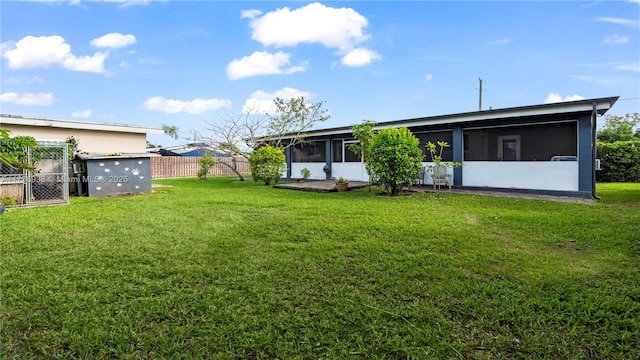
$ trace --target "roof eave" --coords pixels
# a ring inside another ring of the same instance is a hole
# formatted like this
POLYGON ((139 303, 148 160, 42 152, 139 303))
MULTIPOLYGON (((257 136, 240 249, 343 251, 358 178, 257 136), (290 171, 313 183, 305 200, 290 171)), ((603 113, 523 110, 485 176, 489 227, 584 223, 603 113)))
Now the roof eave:
POLYGON ((99 123, 75 121, 37 118, 1 115, 0 124, 5 124, 27 126, 31 126, 57 128, 104 131, 131 133, 158 134, 164 134, 164 130, 160 128, 154 128, 137 126, 133 125, 119 124, 99 123))
MULTIPOLYGON (((380 122, 373 128, 377 130, 389 127, 421 126, 463 123, 469 122, 504 119, 516 117, 533 116, 540 116, 556 114, 587 113, 592 112, 594 103, 599 116, 605 114, 615 103, 619 99, 619 95, 614 97, 598 98, 548 104, 535 105, 519 107, 471 112, 436 116, 380 122)), ((351 132, 351 126, 340 127, 308 131, 305 136, 309 137, 326 136, 343 134, 351 132)), ((285 137, 282 139, 288 139, 293 137, 285 137)))

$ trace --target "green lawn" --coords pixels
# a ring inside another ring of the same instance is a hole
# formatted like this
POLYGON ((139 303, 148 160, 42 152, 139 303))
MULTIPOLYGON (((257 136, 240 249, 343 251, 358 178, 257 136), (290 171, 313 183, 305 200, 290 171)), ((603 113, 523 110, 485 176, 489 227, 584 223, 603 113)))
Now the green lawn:
POLYGON ((227 177, 208 180, 182 179, 155 181, 165 185, 153 194, 112 198, 71 198, 71 205, 12 210, 0 217, 1 267, 0 271, 1 321, 0 358, 156 359, 160 358, 263 359, 406 359, 573 358, 640 359, 640 184, 604 184, 597 187, 603 201, 590 205, 450 194, 437 198, 427 194, 392 198, 364 190, 344 193, 313 193, 274 189, 257 182, 240 182, 227 177))

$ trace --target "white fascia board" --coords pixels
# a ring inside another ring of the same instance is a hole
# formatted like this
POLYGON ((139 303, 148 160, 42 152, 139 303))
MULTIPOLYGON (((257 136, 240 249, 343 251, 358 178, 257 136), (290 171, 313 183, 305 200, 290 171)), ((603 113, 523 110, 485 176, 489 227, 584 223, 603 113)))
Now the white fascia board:
POLYGON ((120 124, 98 123, 74 121, 46 119, 6 116, 2 116, 0 119, 0 125, 5 124, 44 127, 89 130, 104 131, 130 133, 160 134, 164 134, 164 130, 160 128, 151 128, 132 125, 120 124))

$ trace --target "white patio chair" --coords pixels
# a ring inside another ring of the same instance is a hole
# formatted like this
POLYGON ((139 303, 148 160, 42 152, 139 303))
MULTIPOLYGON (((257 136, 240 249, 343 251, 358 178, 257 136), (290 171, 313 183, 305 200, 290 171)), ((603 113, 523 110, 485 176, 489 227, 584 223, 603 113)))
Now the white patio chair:
POLYGON ((442 184, 448 185, 450 191, 451 191, 452 181, 452 175, 447 173, 447 166, 442 164, 432 166, 431 172, 431 176, 433 181, 434 191, 439 190, 442 184))

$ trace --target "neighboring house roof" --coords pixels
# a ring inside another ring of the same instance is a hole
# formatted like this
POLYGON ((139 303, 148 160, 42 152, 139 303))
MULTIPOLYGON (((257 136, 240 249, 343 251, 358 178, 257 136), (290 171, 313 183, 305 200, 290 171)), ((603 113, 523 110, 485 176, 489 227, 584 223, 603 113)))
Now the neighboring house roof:
POLYGON ((201 156, 205 153, 208 153, 216 157, 225 157, 229 155, 217 151, 213 148, 209 146, 205 143, 190 143, 188 144, 180 145, 168 147, 147 149, 147 152, 158 153, 164 156, 194 156, 196 157, 201 156))
MULTIPOLYGON (((610 97, 589 99, 573 101, 499 109, 494 109, 463 113, 407 119, 382 122, 378 122, 374 129, 380 129, 388 127, 423 126, 462 123, 480 122, 481 121, 538 116, 546 116, 560 114, 591 113, 594 109, 600 115, 606 113, 620 97, 610 97)), ((330 128, 308 131, 304 134, 308 137, 327 136, 337 134, 351 133, 351 126, 330 128)), ((284 136, 283 139, 287 139, 296 135, 284 136)))
POLYGON ((116 132, 131 133, 158 134, 164 134, 164 130, 160 128, 143 127, 141 126, 125 124, 103 123, 79 121, 52 119, 23 116, 16 115, 0 114, 0 125, 6 124, 27 126, 44 127, 85 130, 92 130, 116 132))

